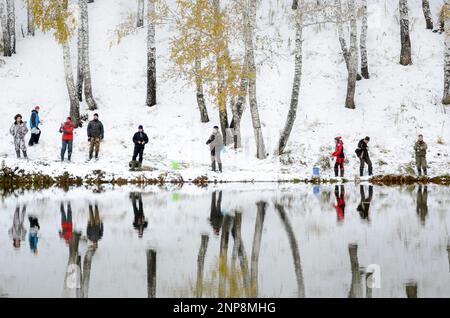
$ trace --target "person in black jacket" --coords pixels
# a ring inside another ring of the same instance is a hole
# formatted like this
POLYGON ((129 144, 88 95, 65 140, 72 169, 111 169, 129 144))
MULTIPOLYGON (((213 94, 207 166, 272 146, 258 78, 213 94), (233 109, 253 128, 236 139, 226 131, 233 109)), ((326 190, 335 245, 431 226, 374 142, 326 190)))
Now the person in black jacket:
POLYGON ((369 195, 367 198, 365 195, 364 185, 360 185, 360 202, 357 208, 357 212, 358 211, 361 218, 365 220, 370 221, 369 214, 370 204, 372 200, 373 194, 373 187, 371 184, 369 187, 369 195))
POLYGON ((132 202, 132 204, 134 215, 133 228, 137 231, 139 239, 143 237, 144 231, 147 227, 148 226, 148 222, 145 217, 143 207, 142 194, 137 192, 133 192, 131 193, 130 194, 130 198, 132 202))
POLYGON ((135 133, 133 137, 134 149, 132 160, 132 161, 136 161, 136 160, 139 155, 139 164, 141 167, 143 159, 143 154, 145 146, 149 141, 147 134, 144 132, 143 127, 141 124, 138 128, 138 132, 135 133))
POLYGON ((94 119, 90 121, 87 128, 88 142, 90 143, 89 150, 89 160, 91 160, 93 156, 94 151, 95 149, 95 157, 96 161, 98 158, 100 147, 100 143, 104 138, 104 128, 102 123, 99 119, 99 118, 98 113, 94 114, 94 119))
POLYGON ((358 148, 355 151, 360 161, 360 176, 362 177, 364 174, 364 166, 366 162, 368 166, 369 177, 373 175, 372 164, 372 163, 369 156, 368 149, 368 144, 370 140, 370 137, 365 137, 364 139, 360 140, 358 144, 358 148))
POLYGON ((93 243, 92 247, 97 250, 98 245, 98 241, 102 239, 103 233, 103 222, 102 222, 97 204, 95 204, 95 211, 94 213, 94 209, 90 203, 89 206, 89 216, 87 228, 86 232, 87 234, 88 240, 92 242, 93 243))

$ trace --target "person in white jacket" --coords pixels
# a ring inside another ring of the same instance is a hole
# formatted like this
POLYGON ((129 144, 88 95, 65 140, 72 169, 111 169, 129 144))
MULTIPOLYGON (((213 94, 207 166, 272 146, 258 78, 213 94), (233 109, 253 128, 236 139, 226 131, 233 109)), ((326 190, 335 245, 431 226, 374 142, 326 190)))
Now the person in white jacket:
POLYGON ((213 131, 210 137, 205 144, 209 145, 211 154, 211 165, 212 171, 216 171, 216 162, 217 160, 219 171, 220 172, 222 172, 222 164, 220 154, 223 147, 223 138, 220 132, 219 131, 219 127, 214 125, 213 130, 213 131))
POLYGON ((20 213, 20 208, 21 207, 17 206, 15 212, 13 220, 13 224, 8 233, 10 237, 13 241, 13 246, 16 248, 20 248, 21 241, 25 241, 26 236, 26 232, 27 232, 24 225, 24 220, 26 212, 26 206, 22 206, 22 213, 20 213))

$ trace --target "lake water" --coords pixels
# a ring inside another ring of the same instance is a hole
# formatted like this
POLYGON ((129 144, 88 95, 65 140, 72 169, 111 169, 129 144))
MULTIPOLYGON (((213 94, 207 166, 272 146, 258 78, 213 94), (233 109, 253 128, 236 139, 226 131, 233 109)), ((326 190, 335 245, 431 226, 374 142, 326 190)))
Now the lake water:
POLYGON ((238 185, 227 184, 223 186, 168 188, 150 187, 142 189, 126 187, 97 190, 78 188, 65 192, 59 189, 18 193, 2 197, 0 205, 0 295, 4 297, 404 297, 450 297, 449 240, 450 210, 450 188, 437 186, 373 187, 350 184, 343 186, 280 185, 272 184, 238 185))

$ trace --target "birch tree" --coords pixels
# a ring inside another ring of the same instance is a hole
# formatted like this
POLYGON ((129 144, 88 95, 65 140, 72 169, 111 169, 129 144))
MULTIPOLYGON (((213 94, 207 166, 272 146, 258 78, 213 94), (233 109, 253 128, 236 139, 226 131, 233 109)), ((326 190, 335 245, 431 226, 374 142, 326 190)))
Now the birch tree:
POLYGON ((3 50, 4 56, 11 56, 11 48, 9 32, 7 15, 4 4, 0 2, 0 21, 2 30, 3 46, 3 50))
POLYGON ((137 22, 136 27, 139 28, 144 26, 144 0, 138 0, 137 13, 137 22))
POLYGON ((16 54, 16 41, 15 20, 15 5, 14 0, 6 0, 7 10, 7 27, 9 35, 10 40, 10 46, 11 52, 12 54, 16 54))
POLYGON ((201 237, 201 243, 197 259, 197 273, 196 290, 195 288, 196 296, 197 298, 201 298, 203 295, 203 285, 204 267, 205 257, 208 245, 209 240, 209 236, 206 234, 202 234, 201 237))
POLYGON ((403 65, 412 65, 411 50, 411 43, 409 31, 408 3, 408 0, 399 0, 400 24, 401 45, 400 64, 403 65))
POLYGON ((156 53, 155 30, 155 5, 154 0, 148 0, 148 19, 147 42, 147 97, 146 102, 147 106, 152 106, 156 105, 156 53))
POLYGON ((84 31, 83 27, 84 27, 82 14, 83 14, 81 9, 83 0, 79 0, 79 4, 80 10, 78 27, 77 32, 78 32, 77 37, 77 60, 78 58, 77 65, 77 93, 79 101, 82 102, 83 100, 83 95, 84 73, 84 61, 83 63, 84 55, 84 31))
POLYGON ((295 27, 296 31, 295 40, 295 56, 294 77, 289 111, 287 117, 285 125, 280 137, 278 145, 278 154, 282 154, 284 151, 295 121, 298 107, 300 89, 302 73, 302 45, 303 23, 303 14, 301 8, 299 10, 299 3, 302 8, 303 0, 297 0, 293 2, 292 7, 294 11, 295 19, 295 27))
POLYGON ((355 109, 355 100, 354 102, 356 88, 357 72, 357 26, 356 15, 355 0, 349 0, 350 20, 350 40, 349 61, 347 89, 347 93, 345 106, 346 108, 355 109))
POLYGON ((32 8, 30 2, 33 0, 27 0, 27 34, 31 36, 35 36, 35 31, 34 18, 32 8))
POLYGON ((34 0, 32 3, 33 12, 35 19, 36 26, 40 28, 44 32, 53 31, 56 41, 62 46, 65 76, 65 79, 70 102, 70 115, 75 126, 78 127, 81 125, 79 108, 79 103, 74 80, 69 42, 74 30, 75 20, 68 7, 68 0, 61 1, 59 0, 34 0))
POLYGON ((450 104, 450 10, 449 12, 450 4, 450 0, 446 0, 443 8, 444 12, 443 13, 445 21, 445 35, 444 42, 445 40, 444 61, 444 92, 442 102, 443 104, 448 105, 450 104))
POLYGON ((433 22, 432 20, 430 7, 429 0, 422 0, 422 4, 423 12, 425 18, 426 24, 426 29, 434 30, 433 29, 433 22))
POLYGON ((89 26, 88 9, 88 5, 87 0, 80 0, 81 17, 83 40, 83 56, 82 60, 83 66, 84 92, 85 98, 89 109, 93 110, 97 109, 97 104, 93 96, 91 75, 90 68, 89 45, 89 26))
POLYGON ((248 4, 244 10, 249 10, 247 17, 248 19, 246 24, 245 39, 245 48, 247 57, 249 78, 248 85, 249 103, 257 151, 256 155, 258 159, 265 159, 267 156, 262 132, 260 119, 257 102, 256 87, 256 67, 254 49, 254 32, 256 25, 256 0, 248 0, 248 4))
POLYGON ((367 42, 368 19, 367 4, 367 0, 362 0, 362 21, 361 30, 360 41, 361 63, 361 74, 365 79, 369 79, 370 78, 368 65, 367 50, 367 46, 366 42, 367 42))

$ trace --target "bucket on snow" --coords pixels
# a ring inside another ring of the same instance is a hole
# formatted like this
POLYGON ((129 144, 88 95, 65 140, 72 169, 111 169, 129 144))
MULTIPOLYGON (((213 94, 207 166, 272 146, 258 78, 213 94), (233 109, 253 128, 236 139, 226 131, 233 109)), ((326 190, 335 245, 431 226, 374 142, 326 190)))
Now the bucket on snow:
POLYGON ((320 168, 318 167, 313 167, 313 177, 319 177, 320 175, 320 168))

